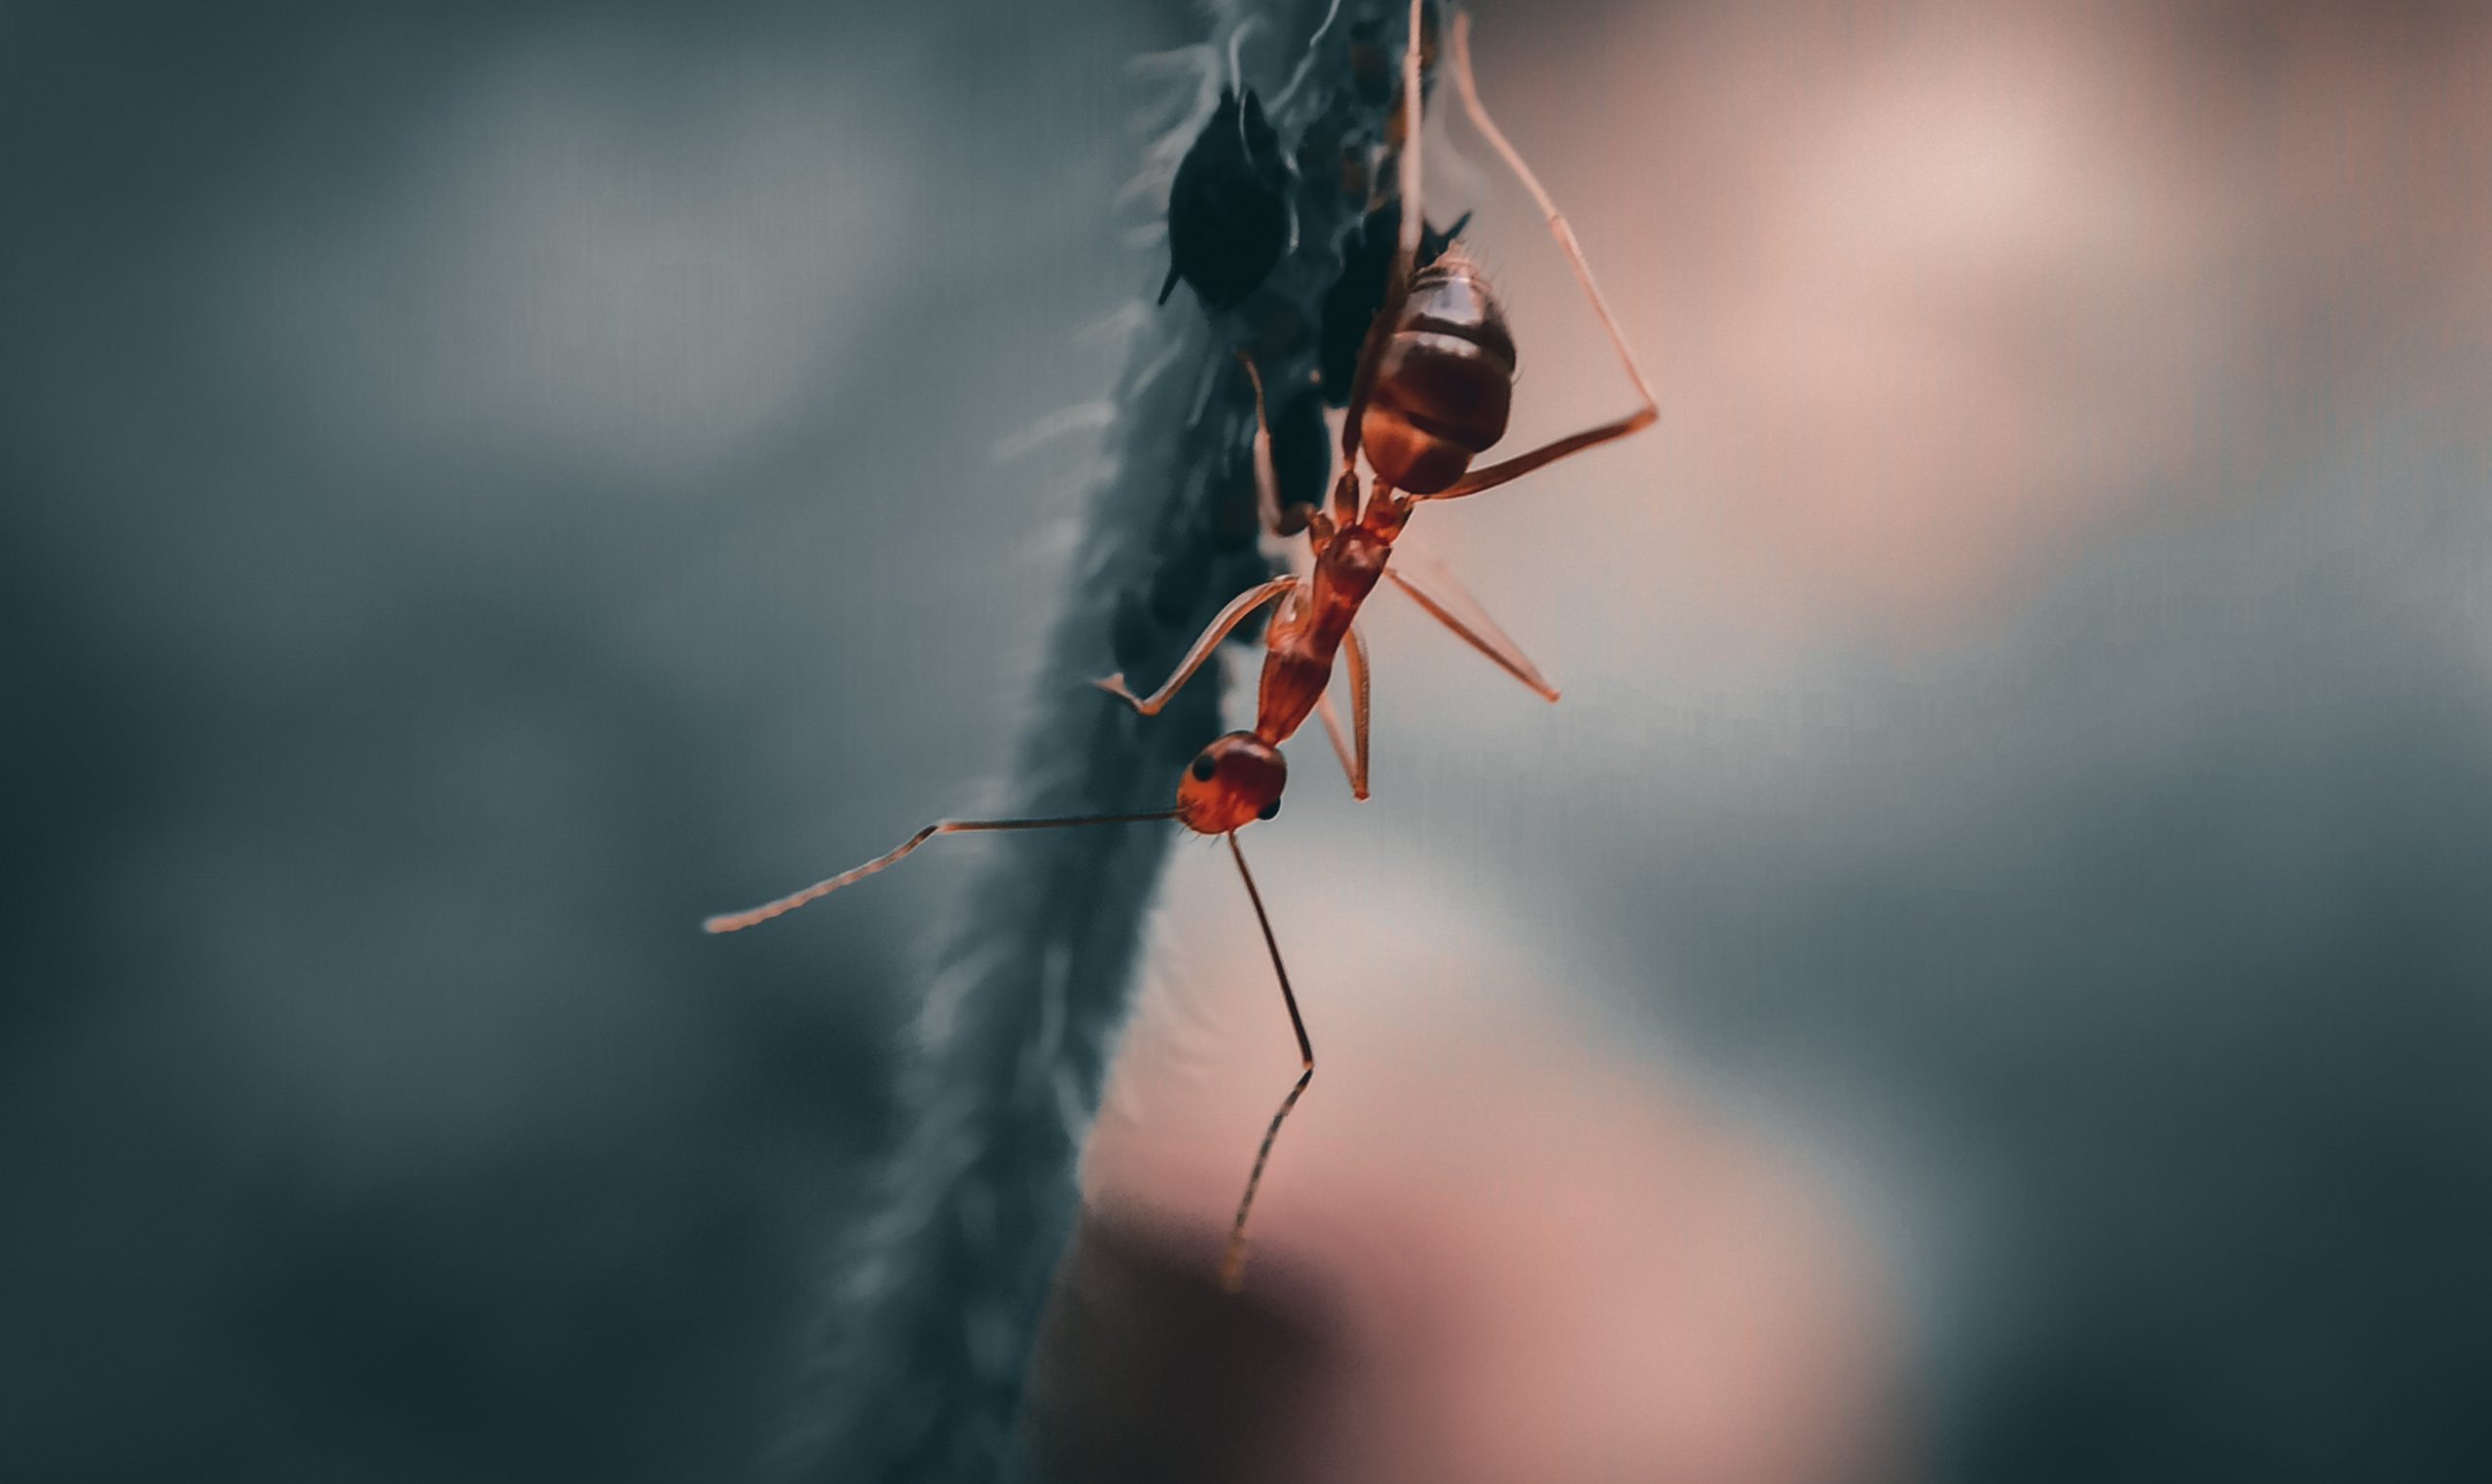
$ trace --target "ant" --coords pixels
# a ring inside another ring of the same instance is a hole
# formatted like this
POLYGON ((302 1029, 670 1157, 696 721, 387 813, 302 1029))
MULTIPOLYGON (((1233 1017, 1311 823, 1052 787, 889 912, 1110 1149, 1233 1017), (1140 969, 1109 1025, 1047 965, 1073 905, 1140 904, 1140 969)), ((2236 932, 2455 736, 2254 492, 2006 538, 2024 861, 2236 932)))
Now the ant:
POLYGON ((1472 462, 1505 434, 1516 369, 1515 344, 1484 272, 1452 242, 1422 268, 1420 125, 1424 0, 1412 0, 1401 80, 1398 236, 1383 293, 1356 362, 1340 434, 1341 470, 1326 509, 1282 505, 1260 373, 1241 350, 1257 405, 1254 463, 1261 524, 1274 536, 1307 535, 1312 573, 1277 576, 1237 596, 1214 619, 1156 693, 1137 697, 1117 674, 1096 683, 1145 716, 1156 714, 1246 619, 1275 600, 1283 605, 1267 624, 1255 727, 1216 738, 1187 767, 1172 809, 1132 814, 935 821, 886 854, 762 906, 708 919, 706 930, 724 934, 775 918, 891 866, 938 834, 1175 820, 1195 833, 1225 839, 1252 902, 1301 1056, 1301 1071, 1269 1122, 1231 1222, 1221 1276, 1230 1293, 1241 1287, 1249 1213, 1279 1130, 1312 1081, 1314 1052, 1260 892, 1236 839, 1243 826, 1277 815, 1288 774, 1279 746, 1319 712, 1358 799, 1368 798, 1368 654, 1354 623, 1363 601, 1387 578, 1457 635, 1551 702, 1558 695, 1495 625, 1453 592, 1435 594, 1390 563, 1394 544, 1418 503, 1475 495, 1656 422, 1659 407, 1600 293, 1570 226, 1480 101, 1471 69, 1467 15, 1456 15, 1451 33, 1452 75, 1467 115, 1534 197, 1640 398, 1634 411, 1475 471, 1472 462), (1326 693, 1338 655, 1350 684, 1351 741, 1346 746, 1326 693), (1363 453, 1374 478, 1363 490, 1356 461, 1363 453))

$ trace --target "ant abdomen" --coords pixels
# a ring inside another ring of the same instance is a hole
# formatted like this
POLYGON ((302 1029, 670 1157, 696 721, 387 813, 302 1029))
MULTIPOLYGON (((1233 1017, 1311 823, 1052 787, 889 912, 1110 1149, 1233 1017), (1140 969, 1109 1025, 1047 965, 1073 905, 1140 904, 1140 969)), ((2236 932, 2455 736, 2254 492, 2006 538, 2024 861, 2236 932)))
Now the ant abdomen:
POLYGON ((1507 429, 1516 365, 1515 346, 1500 308, 1477 265, 1451 253, 1414 275, 1399 323, 1383 347, 1361 423, 1361 446, 1381 481, 1413 495, 1435 493, 1454 485, 1479 453, 1495 444, 1507 429))

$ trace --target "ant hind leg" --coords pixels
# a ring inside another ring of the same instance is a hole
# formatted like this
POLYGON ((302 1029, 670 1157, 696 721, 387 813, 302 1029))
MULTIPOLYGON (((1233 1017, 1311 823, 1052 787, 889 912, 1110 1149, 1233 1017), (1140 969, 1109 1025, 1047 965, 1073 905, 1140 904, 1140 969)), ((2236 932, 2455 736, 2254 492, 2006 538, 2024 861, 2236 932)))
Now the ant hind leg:
POLYGON ((1468 14, 1457 16, 1452 32, 1453 76, 1467 115, 1532 195, 1635 388, 1641 404, 1634 412, 1474 472, 1439 493, 1411 498, 1451 499, 1494 488, 1584 450, 1631 434, 1659 420, 1658 401, 1640 370, 1624 334, 1605 302, 1571 227, 1530 168, 1491 118, 1481 101, 1471 67, 1468 14))

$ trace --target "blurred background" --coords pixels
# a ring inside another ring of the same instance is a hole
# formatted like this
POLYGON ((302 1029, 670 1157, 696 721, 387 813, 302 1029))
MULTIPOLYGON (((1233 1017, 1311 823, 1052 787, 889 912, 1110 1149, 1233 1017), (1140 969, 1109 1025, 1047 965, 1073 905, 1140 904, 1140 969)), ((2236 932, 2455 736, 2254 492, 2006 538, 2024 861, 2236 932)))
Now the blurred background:
MULTIPOLYGON (((1285 819, 1249 837, 1325 1064, 1264 1187, 1259 1255, 1293 1296, 1277 1477, 1365 1479, 2480 1479, 2492 1466, 2492 16, 2465 4, 1484 4, 1476 9, 1483 90, 1574 222, 1664 400, 1660 430, 1413 525, 1567 693, 1549 708, 1405 607, 1375 604, 1376 799, 1355 808, 1311 741, 1285 819)), ((13 6, 0 16, 0 642, 10 852, 0 1009, 0 1472, 31 1479, 658 1480, 746 1477, 783 1425, 823 1259, 888 1123, 892 1050, 923 994, 912 944, 955 899, 935 853, 854 898, 725 942, 693 924, 862 856, 980 795, 1077 554, 1075 521, 1126 313, 1161 273, 1149 200, 1116 199, 1165 102, 1130 59, 1201 39, 1182 3, 583 5, 13 6)), ((1226 862, 1182 850, 1084 1182, 1210 1253, 1294 1050, 1226 862)), ((1465 127, 1431 129, 1430 198, 1474 219, 1521 344, 1517 445, 1624 411, 1630 394, 1528 201, 1465 127)))

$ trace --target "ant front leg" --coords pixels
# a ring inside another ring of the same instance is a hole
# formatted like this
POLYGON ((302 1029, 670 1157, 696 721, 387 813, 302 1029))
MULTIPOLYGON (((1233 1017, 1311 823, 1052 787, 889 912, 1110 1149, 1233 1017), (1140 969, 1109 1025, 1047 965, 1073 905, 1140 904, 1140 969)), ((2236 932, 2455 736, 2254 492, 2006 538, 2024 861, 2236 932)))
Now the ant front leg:
POLYGON ((1141 715, 1154 716, 1210 658, 1224 638, 1256 610, 1299 587, 1301 580, 1293 574, 1275 577, 1236 597, 1220 612, 1185 656, 1177 669, 1156 692, 1147 698, 1136 697, 1126 686, 1121 671, 1093 683, 1133 706, 1141 715))
POLYGON ((1362 801, 1369 799, 1370 669, 1366 646, 1360 631, 1354 626, 1345 633, 1342 652, 1351 692, 1354 765, 1351 772, 1351 782, 1355 800, 1362 801))
POLYGON ((1634 412, 1472 473, 1439 493, 1411 498, 1451 499, 1495 488, 1579 452, 1636 432, 1658 420, 1658 402, 1638 367, 1626 339, 1604 300, 1570 226, 1517 150, 1492 121, 1480 99, 1472 70, 1469 47, 1469 16, 1457 16, 1452 32, 1453 76, 1467 114, 1531 193, 1617 353, 1642 403, 1634 412))
POLYGON ((1358 792, 1358 768, 1342 730, 1338 712, 1328 693, 1317 699, 1316 710, 1333 750, 1353 789, 1354 797, 1364 799, 1358 792))
POLYGON ((1316 708, 1334 750, 1350 784, 1355 800, 1363 802, 1370 798, 1369 781, 1370 686, 1368 658, 1361 633, 1355 626, 1345 634, 1342 653, 1352 696, 1353 742, 1345 741, 1337 712, 1328 694, 1319 696, 1316 708))

